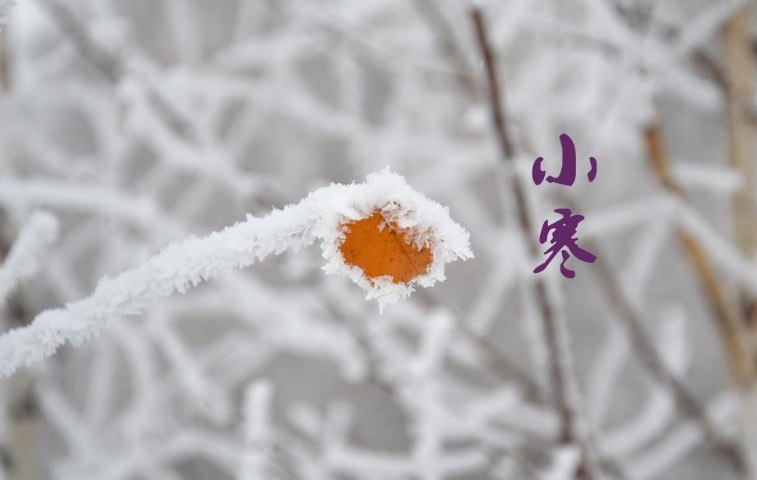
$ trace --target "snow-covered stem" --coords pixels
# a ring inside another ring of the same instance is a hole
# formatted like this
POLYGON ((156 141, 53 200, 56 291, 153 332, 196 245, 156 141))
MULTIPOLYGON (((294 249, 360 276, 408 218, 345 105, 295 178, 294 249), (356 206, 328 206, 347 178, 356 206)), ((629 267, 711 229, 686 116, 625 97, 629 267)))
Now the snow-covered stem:
POLYGON ((273 254, 279 254, 289 249, 299 250, 320 239, 326 273, 339 273, 349 278, 368 291, 367 299, 377 299, 380 307, 407 297, 414 291, 416 284, 427 288, 444 279, 444 267, 449 261, 472 258, 467 231, 451 220, 446 209, 415 191, 398 175, 385 170, 381 173, 368 175, 366 183, 346 185, 334 184, 317 190, 298 203, 273 212, 262 218, 252 217, 202 238, 192 238, 170 245, 142 265, 100 282, 92 295, 60 309, 41 312, 30 326, 13 330, 0 337, 0 375, 8 376, 21 366, 28 366, 50 356, 64 343, 78 344, 101 332, 110 320, 141 314, 153 300, 183 292, 210 279, 229 274, 232 270, 247 267, 273 254), (413 243, 430 248, 433 258, 426 272, 408 283, 393 283, 390 278, 381 277, 368 279, 359 267, 347 265, 339 252, 345 223, 367 217, 378 210, 387 218, 414 235, 413 243))
MULTIPOLYGON (((537 380, 527 371, 517 364, 513 359, 486 336, 472 328, 467 322, 455 322, 455 333, 464 337, 479 348, 486 358, 486 362, 492 366, 492 370, 502 376, 502 381, 510 381, 515 380, 524 391, 527 396, 534 401, 539 402, 544 401, 545 393, 537 380)), ((425 290, 418 293, 417 297, 426 301, 428 309, 440 304, 453 308, 444 299, 435 294, 433 290, 425 290)), ((455 311, 460 317, 464 317, 465 313, 461 311, 455 311)))
POLYGON ((305 246, 304 239, 309 239, 308 232, 301 231, 310 227, 297 221, 293 208, 275 212, 263 219, 251 218, 201 239, 193 238, 169 246, 141 266, 125 272, 111 279, 102 279, 93 294, 62 309, 45 311, 38 315, 30 326, 10 331, 0 338, 0 374, 7 376, 13 373, 18 367, 31 365, 51 355, 64 343, 80 344, 106 327, 108 321, 121 317, 141 314, 150 301, 184 291, 204 281, 228 273, 233 269, 246 267, 276 251, 282 244, 291 247, 297 245, 305 246))
MULTIPOLYGON (((561 338, 567 334, 553 303, 543 277, 537 277, 534 285, 538 307, 543 325, 549 359, 550 379, 560 419, 560 427, 559 438, 562 443, 579 445, 581 452, 576 474, 587 480, 595 477, 590 465, 588 447, 584 438, 578 431, 577 409, 571 398, 571 391, 576 387, 570 384, 572 374, 568 367, 572 364, 566 338, 561 338)), ((516 154, 514 142, 511 137, 504 110, 502 93, 498 77, 496 59, 488 37, 484 15, 479 8, 474 7, 471 13, 479 49, 486 69, 491 118, 503 160, 513 166, 516 154)), ((513 172, 511 186, 515 197, 518 223, 522 234, 528 237, 525 241, 531 258, 537 258, 539 254, 533 229, 533 221, 524 189, 518 175, 513 172)))
POLYGON ((22 227, 8 254, 0 266, 0 306, 17 285, 35 274, 41 263, 42 257, 46 252, 49 246, 56 240, 58 231, 58 223, 55 217, 45 212, 36 212, 30 218, 22 227))
MULTIPOLYGON (((553 401, 549 359, 526 242, 518 227, 509 174, 489 130, 486 83, 465 3, 437 1, 221 2, 155 1, 138 8, 117 8, 109 1, 40 0, 40 8, 21 8, 6 32, 23 70, 1 97, 0 205, 18 220, 40 206, 61 214, 63 238, 45 256, 35 280, 7 308, 18 325, 29 323, 38 307, 87 297, 99 278, 141 264, 158 248, 197 232, 209 232, 288 203, 321 182, 392 165, 464 217, 482 252, 481 260, 465 266, 444 287, 423 290, 380 317, 350 282, 320 274, 316 249, 222 276, 186 294, 160 300, 140 317, 116 322, 95 342, 0 381, 0 445, 19 439, 15 463, 30 457, 28 443, 3 426, 12 385, 33 383, 39 428, 31 442, 54 436, 38 457, 38 477, 50 471, 60 480, 87 478, 174 480, 196 465, 227 476, 322 479, 340 475, 364 478, 574 478, 582 453, 579 445, 556 445, 561 420, 553 401), (256 437, 258 424, 239 401, 248 384, 274 387, 273 438, 256 437), (434 321, 439 314, 454 316, 453 323, 434 321)), ((590 237, 607 250, 585 246, 605 260, 665 368, 705 406, 730 387, 712 348, 711 312, 696 279, 682 278, 673 227, 679 224, 697 238, 722 280, 755 294, 755 262, 736 247, 714 211, 747 182, 739 169, 717 165, 728 137, 719 135, 725 77, 718 52, 723 26, 746 0, 727 0, 700 5, 680 0, 652 6, 623 2, 549 2, 475 0, 486 13, 492 48, 497 55, 518 169, 541 152, 552 171, 560 161, 555 136, 564 131, 576 139, 580 162, 588 152, 607 163, 596 182, 569 189, 545 185, 531 195, 527 176, 521 178, 533 220, 564 191, 582 201, 572 210, 587 215, 578 232, 581 245, 590 237), (650 169, 639 168, 640 129, 653 117, 654 92, 659 92, 661 112, 676 124, 662 126, 683 161, 673 167, 673 178, 691 196, 690 206, 649 182, 650 169), (678 312, 658 319, 658 310, 678 312)), ((708 439, 702 426, 648 368, 618 306, 591 277, 602 265, 594 264, 567 285, 552 275, 544 279, 561 325, 567 317, 575 366, 565 364, 565 375, 588 379, 572 403, 580 410, 578 428, 601 477, 614 480, 690 476, 737 478, 726 461, 708 462, 708 439)), ((726 393, 728 407, 709 409, 707 417, 723 438, 735 442, 737 425, 754 421, 738 415, 738 396, 726 393)))
POLYGON ((245 450, 242 456, 236 480, 254 480, 266 478, 270 460, 269 455, 271 448, 273 433, 271 427, 271 409, 272 385, 264 380, 249 385, 245 392, 243 409, 244 433, 245 450))

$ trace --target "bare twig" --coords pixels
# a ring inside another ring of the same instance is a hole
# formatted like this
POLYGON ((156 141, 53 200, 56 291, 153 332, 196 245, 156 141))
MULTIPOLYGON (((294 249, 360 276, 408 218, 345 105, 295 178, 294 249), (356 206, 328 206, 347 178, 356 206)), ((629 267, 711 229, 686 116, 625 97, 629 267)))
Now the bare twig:
MULTIPOLYGON (((725 346, 731 371, 740 388, 746 390, 753 387, 755 379, 755 368, 745 329, 738 311, 729 299, 722 282, 718 277, 714 266, 697 238, 685 229, 678 228, 677 233, 684 249, 706 293, 715 315, 725 346)), ((646 129, 644 136, 650 161, 654 171, 664 188, 685 202, 687 199, 684 191, 669 174, 669 161, 659 126, 653 126, 646 129)))
MULTIPOLYGON (((750 35, 755 7, 753 2, 747 2, 736 11, 725 24, 722 33, 724 64, 727 78, 726 105, 728 156, 730 164, 740 172, 744 179, 744 185, 733 198, 735 236, 737 245, 747 257, 753 256, 757 250, 757 165, 754 160, 757 149, 755 113, 752 103, 755 93, 757 59, 754 53, 754 38, 750 35)), ((749 363, 744 368, 743 376, 752 375, 740 381, 742 404, 741 432, 744 443, 745 460, 753 479, 757 474, 757 420, 754 411, 757 400, 757 387, 755 365, 757 350, 757 299, 742 290, 739 328, 746 324, 745 332, 739 331, 746 345, 749 363)))
MULTIPOLYGON (((730 164, 743 175, 745 183, 742 189, 735 194, 733 201, 735 234, 737 243, 742 252, 751 257, 757 250, 757 165, 754 160, 757 149, 755 125, 753 119, 754 111, 749 108, 755 93, 757 59, 753 50, 755 44, 750 35, 750 28, 753 5, 747 4, 733 15, 723 28, 724 61, 729 81, 726 91, 726 103, 728 156, 730 164)), ((757 339, 757 310, 754 299, 742 294, 752 336, 757 339)))
MULTIPOLYGON (((644 329, 640 314, 625 293, 610 265, 606 263, 602 255, 599 255, 598 263, 600 283, 624 322, 630 337, 632 345, 643 366, 660 385, 669 390, 681 408, 684 415, 698 425, 712 445, 727 456, 738 470, 743 468, 743 460, 739 449, 721 433, 709 418, 697 399, 668 367, 661 358, 648 334, 644 329)), ((436 34, 440 39, 440 44, 449 61, 456 65, 469 65, 453 57, 462 54, 460 47, 450 48, 446 43, 455 38, 450 35, 451 30, 444 17, 435 12, 433 3, 419 0, 417 4, 428 8, 421 12, 434 19, 429 18, 429 25, 437 30, 436 34)), ((727 87, 722 69, 710 56, 699 50, 692 52, 692 61, 717 84, 723 88, 727 87)), ((623 476, 622 472, 611 461, 600 459, 602 468, 618 476, 623 476)), ((460 87, 473 98, 477 99, 480 93, 471 90, 466 82, 460 82, 460 87)), ((594 242, 589 241, 588 248, 593 251, 600 251, 601 247, 594 242)), ((512 151, 512 142, 506 141, 502 144, 512 151)), ((671 36, 678 35, 671 27, 671 36)), ((459 77, 470 78, 473 74, 459 77)), ((500 114, 499 119, 505 119, 500 114)))
MULTIPOLYGON (((503 98, 499 84, 496 62, 489 40, 483 15, 479 9, 474 8, 472 15, 479 47, 486 69, 489 100, 491 105, 491 113, 497 139, 500 145, 504 159, 509 162, 513 162, 515 155, 515 148, 509 132, 508 125, 502 108, 503 98)), ((531 226, 526 201, 525 195, 519 182, 513 182, 517 198, 519 220, 526 233, 531 230, 531 226)), ((533 250, 537 252, 536 245, 532 244, 533 250)))
MULTIPOLYGON (((712 445, 729 457, 737 468, 743 468, 743 460, 737 447, 721 434, 706 414, 705 410, 696 398, 669 368, 664 362, 657 351, 652 340, 644 329, 641 315, 624 292, 615 272, 600 253, 597 261, 601 286, 625 323, 634 351, 639 358, 641 364, 662 387, 668 389, 686 416, 699 426, 712 445)), ((447 41, 454 38, 449 33, 451 29, 439 12, 429 10, 422 12, 439 20, 429 22, 430 27, 438 29, 436 37, 448 39, 441 43, 443 51, 448 53, 449 62, 459 65, 466 65, 471 68, 468 63, 455 60, 452 56, 462 54, 462 50, 458 47, 453 48, 445 47, 447 41)), ((692 60, 719 85, 724 88, 726 84, 722 69, 711 57, 697 50, 693 54, 692 60)), ((602 468, 620 478, 625 476, 621 469, 610 460, 600 457, 598 460, 602 468)), ((467 83, 461 82, 460 87, 470 95, 473 100, 480 96, 480 92, 469 89, 467 83)), ((597 243, 587 239, 588 250, 597 251, 603 250, 597 243)), ((430 4, 429 9, 434 9, 436 4, 422 0, 418 0, 419 5, 430 4)), ((471 78, 473 71, 460 77, 471 78)), ((671 35, 678 35, 671 26, 671 35)), ((574 206, 573 210, 582 210, 574 206)))
MULTIPOLYGON (((543 323, 549 358, 551 382, 554 390, 554 398, 560 419, 560 441, 567 444, 574 444, 580 446, 582 453, 577 475, 585 479, 595 478, 589 461, 586 440, 578 431, 576 423, 576 409, 570 400, 568 367, 571 363, 564 339, 564 326, 559 324, 560 320, 547 291, 547 286, 540 276, 535 283, 536 299, 543 323)), ((504 161, 513 166, 515 158, 515 146, 510 136, 508 126, 502 105, 503 100, 498 77, 495 57, 489 42, 484 18, 481 10, 475 7, 472 11, 472 18, 475 28, 477 41, 486 69, 487 79, 492 121, 504 161)), ((525 193, 517 175, 513 175, 511 187, 515 195, 518 223, 523 234, 532 236, 532 221, 525 193)), ((539 253, 537 244, 529 240, 527 242, 531 257, 537 257, 539 253)))

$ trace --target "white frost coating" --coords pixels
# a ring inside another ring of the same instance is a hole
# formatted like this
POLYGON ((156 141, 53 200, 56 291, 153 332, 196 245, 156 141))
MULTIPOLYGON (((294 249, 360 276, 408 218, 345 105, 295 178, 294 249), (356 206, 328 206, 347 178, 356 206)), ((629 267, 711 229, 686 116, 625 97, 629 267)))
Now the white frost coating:
POLYGON ((687 318, 685 310, 681 305, 676 304, 672 304, 665 307, 659 315, 658 332, 656 336, 657 348, 662 358, 665 362, 672 373, 681 377, 684 377, 693 360, 689 347, 691 344, 689 341, 687 327, 690 323, 687 318))
POLYGON ((407 297, 414 291, 415 283, 426 288, 445 279, 444 266, 451 261, 473 258, 469 242, 469 234, 450 218, 448 210, 436 202, 430 200, 410 187, 402 177, 386 169, 380 173, 368 175, 366 183, 361 185, 334 185, 311 194, 305 201, 318 204, 322 219, 313 231, 313 235, 321 240, 323 256, 327 261, 324 270, 328 273, 339 273, 346 276, 369 292, 366 299, 377 299, 381 307, 407 297), (411 241, 419 248, 425 246, 431 249, 433 259, 426 273, 407 283, 393 283, 389 276, 368 280, 359 267, 347 265, 338 250, 344 238, 345 223, 367 217, 378 208, 388 221, 395 222, 402 229, 406 229, 411 241))
POLYGON ((13 289, 21 282, 33 276, 39 268, 40 258, 50 245, 57 239, 58 231, 58 222, 54 216, 45 212, 37 212, 25 223, 7 256, 4 263, 0 267, 0 305, 4 301, 13 289))
MULTIPOLYGON (((667 428, 664 437, 655 443, 653 448, 642 449, 641 453, 631 457, 627 463, 629 477, 641 480, 647 480, 660 477, 663 472, 699 446, 703 440, 701 431, 696 428, 691 422, 685 422, 673 428, 667 428)), ((721 424, 730 424, 734 422, 740 407, 738 398, 731 393, 723 393, 707 403, 706 407, 708 416, 721 424)))
POLYGON ((368 175, 366 183, 349 185, 333 184, 315 191, 296 205, 291 205, 261 218, 249 216, 243 221, 202 238, 191 237, 181 242, 170 245, 141 265, 112 278, 103 278, 89 297, 69 304, 63 308, 41 312, 29 326, 12 330, 0 338, 0 374, 8 376, 21 366, 27 366, 49 357, 62 345, 67 342, 77 345, 102 331, 112 319, 141 314, 152 300, 184 292, 204 281, 230 273, 234 269, 246 267, 272 254, 278 254, 290 248, 297 250, 320 240, 327 273, 341 273, 368 291, 367 299, 377 298, 380 307, 411 295, 416 283, 426 288, 444 279, 444 264, 455 260, 472 258, 468 233, 450 218, 447 209, 412 189, 401 176, 384 169, 381 173, 368 175), (427 246, 432 250, 433 259, 428 271, 407 284, 394 284, 387 278, 367 279, 359 268, 346 265, 339 251, 339 246, 344 238, 345 223, 366 217, 378 208, 387 220, 396 222, 399 227, 415 233, 411 239, 417 246, 427 246))
MULTIPOLYGON (((641 411, 627 422, 607 434, 604 440, 604 447, 607 454, 623 455, 630 454, 637 445, 644 445, 648 444, 669 426, 669 416, 675 412, 675 404, 670 395, 657 385, 651 383, 645 404, 641 411)), ((680 377, 684 376, 690 365, 690 353, 687 348, 688 344, 685 312, 676 306, 671 305, 664 310, 660 316, 658 330, 654 336, 657 349, 668 368, 672 373, 680 377)))
POLYGON ((266 453, 273 435, 270 423, 270 414, 271 400, 273 391, 272 386, 269 382, 261 381, 249 385, 246 390, 244 400, 244 438, 246 446, 240 461, 239 469, 237 473, 237 480, 254 480, 266 478, 267 462, 266 453))
POLYGON ((615 325, 609 327, 595 360, 589 375, 586 399, 588 406, 586 411, 591 420, 593 425, 602 425, 607 413, 610 409, 614 391, 614 383, 621 374, 621 372, 627 361, 629 353, 629 345, 626 337, 620 326, 615 325))
POLYGON ((729 241, 715 228, 697 212, 680 201, 675 204, 677 211, 679 224, 697 238, 715 263, 728 275, 734 279, 747 291, 753 294, 757 293, 757 274, 751 262, 729 241))
POLYGON ((448 346, 448 342, 455 322, 454 318, 448 311, 440 309, 432 313, 428 322, 425 326, 418 355, 409 366, 408 370, 418 377, 428 375, 436 369, 443 360, 448 346))
POLYGON ((745 180, 742 174, 735 168, 717 165, 704 165, 688 163, 679 163, 672 168, 672 174, 675 180, 683 187, 689 189, 698 189, 724 195, 735 193, 745 185, 745 180))

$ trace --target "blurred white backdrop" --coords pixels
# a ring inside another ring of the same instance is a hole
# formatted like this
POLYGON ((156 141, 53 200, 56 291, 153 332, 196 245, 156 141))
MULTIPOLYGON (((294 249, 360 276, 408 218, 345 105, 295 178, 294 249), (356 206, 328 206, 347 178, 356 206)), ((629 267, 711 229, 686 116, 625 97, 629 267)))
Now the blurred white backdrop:
POLYGON ((749 422, 750 367, 735 366, 739 344, 753 350, 747 298, 757 289, 755 210, 739 203, 743 191, 755 190, 755 112, 754 5, 744 1, 511 0, 478 2, 489 31, 515 157, 503 160, 490 119, 487 79, 471 15, 474 4, 463 0, 16 0, 0 39, 0 254, 8 253, 26 230, 34 275, 8 292, 0 318, 2 332, 30 323, 37 313, 90 295, 100 279, 138 265, 170 242, 201 235, 295 202, 330 182, 351 183, 388 165, 425 195, 449 207, 451 216, 470 231, 475 260, 450 264, 445 282, 379 312, 348 279, 323 275, 318 248, 283 254, 149 306, 147 313, 113 320, 104 333, 0 381, 0 479, 326 479, 405 480, 558 479, 581 478, 660 479, 756 478, 749 466, 757 451, 739 432, 749 422), (577 235, 598 250, 602 265, 573 262, 578 278, 560 278, 555 263, 543 274, 565 333, 562 357, 568 405, 575 409, 574 437, 565 441, 544 334, 531 259, 518 223, 511 179, 519 171, 536 223, 555 218, 552 209, 569 205, 586 218, 577 235), (541 155, 550 171, 558 170, 561 132, 575 139, 580 177, 573 189, 530 182, 531 163, 541 155), (738 316, 736 342, 725 343, 729 313, 738 316), (590 154, 599 160, 595 182, 584 180, 590 154))

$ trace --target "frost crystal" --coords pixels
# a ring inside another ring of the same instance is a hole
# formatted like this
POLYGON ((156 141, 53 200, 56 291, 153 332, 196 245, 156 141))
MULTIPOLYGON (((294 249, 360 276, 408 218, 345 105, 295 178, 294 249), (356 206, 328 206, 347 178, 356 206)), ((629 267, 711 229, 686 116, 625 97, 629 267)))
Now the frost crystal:
POLYGON ((332 185, 329 189, 316 192, 307 199, 319 205, 322 217, 319 227, 313 233, 322 240, 323 257, 327 260, 324 270, 328 273, 338 273, 346 276, 368 291, 367 299, 378 299, 381 308, 400 299, 408 297, 414 290, 416 284, 425 287, 429 287, 445 279, 444 264, 460 259, 468 259, 473 257, 469 242, 469 234, 450 218, 448 210, 436 202, 430 200, 410 187, 402 177, 385 169, 382 173, 368 175, 366 183, 357 185, 332 185), (388 221, 394 223, 410 236, 408 240, 418 248, 429 248, 432 256, 431 262, 425 273, 408 282, 394 282, 389 276, 368 278, 362 268, 346 263, 339 249, 345 238, 345 223, 370 217, 377 210, 388 221))

